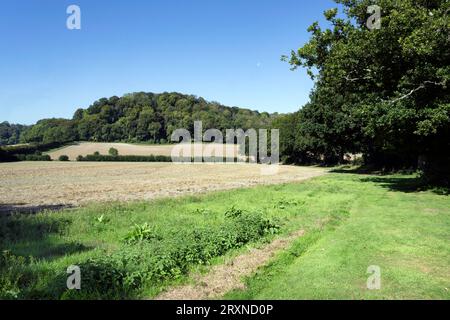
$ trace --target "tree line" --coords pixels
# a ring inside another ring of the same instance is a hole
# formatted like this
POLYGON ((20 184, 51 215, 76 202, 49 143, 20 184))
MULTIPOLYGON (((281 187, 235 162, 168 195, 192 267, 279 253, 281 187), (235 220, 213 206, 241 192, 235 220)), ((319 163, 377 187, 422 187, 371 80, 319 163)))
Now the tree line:
POLYGON ((10 145, 19 144, 20 142, 21 133, 25 131, 28 127, 23 125, 17 124, 11 124, 7 122, 4 122, 0 123, 0 146, 6 145, 10 145))
POLYGON ((175 129, 183 128, 193 132, 194 121, 203 121, 203 128, 212 128, 223 130, 230 128, 240 128, 244 129, 269 127, 275 115, 236 107, 228 107, 216 102, 209 102, 199 97, 177 93, 165 93, 159 94, 140 92, 125 95, 121 97, 101 98, 86 109, 77 109, 72 119, 44 119, 29 127, 0 123, 0 130, 1 144, 30 143, 40 144, 61 143, 80 141, 113 142, 111 141, 133 142, 166 143, 170 141, 171 134, 175 129))
POLYGON ((376 1, 358 0, 334 0, 343 6, 343 14, 334 8, 323 13, 330 26, 324 29, 316 22, 309 27, 310 40, 300 48, 284 58, 293 68, 304 67, 315 82, 315 86, 311 93, 309 103, 296 113, 282 116, 275 120, 274 127, 281 127, 281 147, 286 161, 300 163, 320 162, 331 165, 343 162, 346 154, 362 154, 365 164, 378 168, 392 169, 401 168, 422 168, 430 180, 440 180, 449 184, 450 170, 450 92, 448 87, 450 75, 450 2, 443 0, 380 0, 376 1), (367 8, 375 3, 381 9, 381 24, 379 29, 371 29, 366 25, 370 15, 367 8))

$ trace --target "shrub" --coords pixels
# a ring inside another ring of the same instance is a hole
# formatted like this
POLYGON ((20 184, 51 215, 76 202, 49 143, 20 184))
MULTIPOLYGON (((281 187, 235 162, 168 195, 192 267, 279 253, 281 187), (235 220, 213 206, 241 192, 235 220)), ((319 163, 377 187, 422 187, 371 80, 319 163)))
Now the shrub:
POLYGON ((0 299, 18 299, 21 292, 19 283, 20 283, 22 277, 22 273, 21 271, 26 263, 25 258, 16 256, 9 251, 3 251, 0 255, 0 271, 1 275, 0 280, 0 299))
POLYGON ((235 208, 235 206, 232 206, 230 209, 225 212, 225 216, 228 218, 235 218, 241 216, 243 212, 243 210, 235 208))
POLYGON ((82 155, 78 155, 76 159, 76 161, 83 161, 83 156, 82 155))
POLYGON ((114 157, 119 155, 119 154, 118 150, 114 148, 110 148, 108 153, 110 154, 108 155, 114 156, 114 157))
POLYGON ((124 297, 128 295, 130 290, 136 288, 131 288, 127 285, 125 280, 126 276, 126 270, 123 262, 118 255, 113 256, 106 256, 98 257, 94 259, 90 259, 79 265, 82 275, 82 279, 83 291, 87 291, 89 298, 101 298, 103 297, 118 298, 124 297))
POLYGON ((171 237, 163 240, 149 224, 136 225, 126 238, 126 246, 114 253, 97 258, 91 259, 84 263, 79 264, 83 275, 83 292, 89 292, 87 298, 127 298, 137 296, 144 283, 150 282, 154 284, 166 280, 174 280, 188 273, 193 264, 208 264, 213 258, 224 254, 231 249, 239 248, 248 243, 259 239, 269 234, 277 233, 280 227, 275 223, 265 218, 259 213, 248 213, 235 208, 235 212, 242 212, 238 215, 234 216, 229 215, 222 225, 188 231, 175 231, 171 237))
POLYGON ((59 161, 65 161, 63 162, 69 161, 69 157, 66 155, 60 155, 59 157, 59 161))
POLYGON ((124 239, 126 243, 131 244, 144 241, 148 241, 154 239, 161 239, 161 238, 157 233, 154 228, 149 225, 148 223, 145 223, 141 225, 135 225, 131 232, 124 239))
MULTIPOLYGON (((224 254, 231 249, 239 248, 252 241, 256 241, 269 234, 278 232, 279 226, 266 218, 259 212, 247 212, 233 207, 234 214, 228 214, 223 223, 193 230, 181 230, 175 229, 162 238, 154 228, 147 223, 135 225, 125 239, 125 243, 112 253, 103 252, 86 260, 73 262, 80 267, 82 276, 82 290, 67 290, 65 285, 67 277, 65 270, 41 268, 37 270, 28 259, 13 256, 8 252, 0 256, 0 299, 31 299, 35 298, 62 299, 115 299, 138 298, 144 288, 160 285, 162 281, 171 281, 188 274, 193 265, 210 263, 211 259, 224 254)), ((36 221, 31 236, 38 239, 45 234, 62 232, 67 224, 57 220, 44 221, 36 221)), ((31 233, 18 220, 4 221, 6 229, 11 230, 10 234, 3 234, 4 229, 0 222, 0 243, 2 238, 12 240, 24 232, 31 233)), ((107 219, 103 215, 95 218, 95 224, 103 224, 107 219)))

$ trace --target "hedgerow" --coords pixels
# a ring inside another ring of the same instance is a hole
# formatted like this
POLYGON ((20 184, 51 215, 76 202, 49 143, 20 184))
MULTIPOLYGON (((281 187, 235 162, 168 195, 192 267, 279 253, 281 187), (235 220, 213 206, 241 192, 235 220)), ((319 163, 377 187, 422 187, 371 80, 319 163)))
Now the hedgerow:
MULTIPOLYGON (((97 153, 89 155, 83 156, 79 155, 77 158, 77 161, 95 162, 171 162, 173 161, 171 156, 157 155, 142 156, 134 155, 102 155, 97 153)), ((177 162, 194 162, 194 158, 178 158, 174 160, 177 162)), ((206 158, 201 161, 206 163, 217 162, 221 159, 219 158, 206 158)), ((237 162, 237 158, 223 158, 222 160, 225 164, 225 162, 237 162)))
POLYGON ((172 161, 170 156, 166 156, 158 155, 159 156, 151 155, 147 156, 125 155, 119 155, 115 156, 109 155, 91 154, 93 155, 79 156, 77 157, 77 161, 98 162, 170 162, 172 161))
POLYGON ((51 157, 49 155, 35 154, 18 154, 20 155, 15 155, 18 161, 52 161, 51 157))
MULTIPOLYGON (((37 267, 36 263, 28 258, 14 255, 6 251, 0 256, 0 299, 32 299, 36 297, 47 299, 117 299, 138 298, 144 288, 153 287, 157 288, 163 286, 165 281, 172 281, 185 276, 194 265, 209 265, 213 258, 224 255, 230 250, 240 248, 250 242, 254 242, 268 235, 277 233, 280 227, 277 223, 265 218, 261 212, 248 212, 234 208, 228 210, 222 223, 212 226, 186 230, 172 229, 163 233, 147 222, 130 228, 130 232, 124 237, 121 245, 111 253, 102 250, 91 258, 73 263, 81 269, 81 290, 67 290, 66 285, 67 275, 65 270, 37 267)), ((49 232, 60 233, 65 224, 55 225, 56 220, 36 222, 36 237, 49 232), (46 232, 39 232, 41 223, 46 232)), ((4 222, 4 228, 16 230, 1 237, 0 242, 8 240, 12 242, 22 229, 20 219, 11 218, 4 222)), ((98 223, 109 223, 104 218, 100 217, 98 223)))
POLYGON ((0 147, 0 162, 28 161, 51 161, 50 156, 46 155, 42 155, 42 151, 43 152, 56 148, 60 147, 64 145, 63 143, 55 143, 39 144, 30 144, 14 146, 6 146, 0 147))
POLYGON ((93 299, 132 298, 138 296, 144 284, 158 285, 163 281, 177 279, 187 274, 193 265, 205 265, 210 263, 213 258, 223 255, 229 250, 239 248, 250 242, 255 241, 269 234, 277 233, 280 227, 275 223, 263 217, 261 213, 248 213, 243 211, 239 214, 234 216, 228 216, 223 224, 218 226, 174 233, 170 237, 162 238, 147 224, 140 226, 135 226, 130 234, 125 239, 127 244, 114 253, 91 259, 79 264, 82 274, 82 291, 66 291, 61 297, 65 298, 86 298, 93 299))

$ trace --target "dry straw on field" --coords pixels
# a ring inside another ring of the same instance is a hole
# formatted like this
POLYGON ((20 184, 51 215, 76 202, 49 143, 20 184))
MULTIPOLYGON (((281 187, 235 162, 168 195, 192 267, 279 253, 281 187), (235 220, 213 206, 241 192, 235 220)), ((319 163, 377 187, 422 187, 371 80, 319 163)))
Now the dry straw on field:
MULTIPOLYGON (((97 151, 101 154, 107 155, 111 147, 117 149, 120 155, 130 155, 145 156, 154 155, 171 156, 171 152, 174 145, 145 145, 121 143, 106 143, 84 142, 80 143, 49 152, 48 153, 53 160, 57 160, 62 155, 67 155, 72 162, 80 155, 85 156, 93 153, 97 151)), ((238 148, 236 145, 226 146, 224 144, 222 153, 218 152, 217 157, 223 157, 228 154, 231 155, 231 158, 238 156, 238 148)), ((204 148, 208 145, 204 143, 204 148)))
POLYGON ((265 184, 273 184, 304 180, 322 174, 326 171, 319 168, 309 168, 290 166, 281 166, 278 174, 271 176, 261 176, 261 165, 251 164, 223 164, 219 165, 205 164, 190 164, 186 165, 167 163, 105 163, 73 162, 21 162, 0 164, 0 207, 14 206, 73 205, 77 206, 91 202, 146 200, 162 197, 201 193, 216 190, 230 189, 265 184))

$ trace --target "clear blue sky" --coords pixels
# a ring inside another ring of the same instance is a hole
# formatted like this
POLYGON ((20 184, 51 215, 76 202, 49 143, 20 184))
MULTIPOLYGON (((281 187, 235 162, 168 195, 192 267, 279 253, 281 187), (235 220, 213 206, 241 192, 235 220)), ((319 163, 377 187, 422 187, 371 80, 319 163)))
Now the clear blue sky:
POLYGON ((139 91, 157 92, 172 91, 193 94, 231 106, 237 106, 272 112, 294 112, 308 100, 312 82, 303 70, 291 72, 288 64, 280 61, 280 56, 297 48, 308 39, 307 27, 315 20, 323 21, 323 11, 336 6, 332 0, 111 0, 2 0, 0 10, 0 121, 30 124, 47 117, 71 117, 77 108, 86 107, 99 98, 139 91), (66 9, 71 3, 81 7, 82 30, 68 30, 66 26, 66 9))

